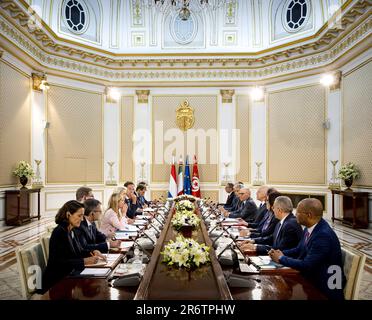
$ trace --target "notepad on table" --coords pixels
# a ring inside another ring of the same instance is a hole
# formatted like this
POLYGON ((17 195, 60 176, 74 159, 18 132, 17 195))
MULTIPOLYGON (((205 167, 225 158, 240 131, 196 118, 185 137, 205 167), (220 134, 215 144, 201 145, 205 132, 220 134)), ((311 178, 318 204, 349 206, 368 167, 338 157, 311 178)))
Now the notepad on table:
POLYGON ((136 226, 142 226, 147 224, 147 221, 145 220, 135 220, 133 224, 136 226))
POLYGON ((119 263, 123 257, 123 255, 121 254, 103 254, 103 256, 105 256, 107 261, 100 259, 99 260, 97 263, 93 264, 85 265, 86 268, 109 268, 113 269, 119 263))
POLYGON ((110 274, 111 270, 110 268, 86 268, 78 275, 82 276, 91 277, 106 277, 110 274))
POLYGON ((122 229, 119 230, 121 231, 125 231, 123 232, 132 231, 137 231, 137 227, 133 225, 127 225, 122 229))
POLYGON ((272 270, 276 269, 287 268, 282 265, 273 261, 269 256, 252 256, 251 258, 250 256, 250 261, 256 266, 263 270, 272 270))
POLYGON ((121 241, 120 248, 121 249, 128 249, 132 247, 134 243, 134 241, 123 241, 122 243, 121 241))

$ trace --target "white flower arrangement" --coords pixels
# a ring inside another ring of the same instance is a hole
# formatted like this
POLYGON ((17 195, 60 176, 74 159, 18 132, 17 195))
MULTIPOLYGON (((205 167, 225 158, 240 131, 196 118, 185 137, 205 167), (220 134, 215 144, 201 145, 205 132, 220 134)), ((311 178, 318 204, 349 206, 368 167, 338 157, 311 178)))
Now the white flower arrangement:
POLYGON ((187 200, 191 202, 195 202, 195 201, 200 198, 198 198, 192 195, 184 194, 182 195, 180 195, 174 198, 171 199, 175 201, 175 202, 184 201, 182 200, 187 200))
POLYGON ((341 169, 339 171, 338 177, 344 180, 356 179, 359 178, 360 173, 359 172, 359 171, 353 162, 349 162, 339 168, 341 169))
POLYGON ((176 210, 176 212, 183 211, 194 211, 195 207, 193 203, 191 201, 187 200, 180 200, 182 201, 177 202, 175 206, 176 210))
POLYGON ((13 172, 13 174, 17 177, 33 177, 35 174, 33 169, 31 165, 25 161, 20 161, 13 172))
POLYGON ((175 242, 172 240, 164 247, 164 251, 160 252, 163 256, 163 262, 167 263, 168 266, 175 266, 180 268, 183 267, 189 269, 194 268, 207 263, 210 261, 209 252, 210 248, 204 244, 200 244, 196 241, 192 239, 188 239, 178 236, 175 242))
POLYGON ((176 212, 172 219, 172 225, 175 230, 179 231, 185 226, 190 226, 193 228, 191 229, 196 229, 199 225, 201 220, 198 216, 191 211, 185 210, 181 210, 183 211, 176 211, 176 212))

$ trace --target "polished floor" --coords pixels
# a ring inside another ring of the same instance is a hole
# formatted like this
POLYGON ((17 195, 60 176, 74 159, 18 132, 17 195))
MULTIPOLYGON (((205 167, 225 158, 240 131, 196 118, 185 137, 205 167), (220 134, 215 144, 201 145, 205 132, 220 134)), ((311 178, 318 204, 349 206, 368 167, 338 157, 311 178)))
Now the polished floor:
MULTIPOLYGON (((39 221, 35 221, 20 227, 0 227, 0 300, 10 299, 14 300, 18 299, 22 299, 21 286, 15 256, 15 249, 16 247, 39 239, 40 235, 47 231, 47 228, 54 225, 54 217, 45 217, 39 221)), ((359 299, 366 300, 372 300, 372 229, 365 230, 360 229, 356 230, 344 226, 336 222, 333 227, 341 242, 353 247, 362 252, 367 256, 366 264, 359 293, 359 299)))

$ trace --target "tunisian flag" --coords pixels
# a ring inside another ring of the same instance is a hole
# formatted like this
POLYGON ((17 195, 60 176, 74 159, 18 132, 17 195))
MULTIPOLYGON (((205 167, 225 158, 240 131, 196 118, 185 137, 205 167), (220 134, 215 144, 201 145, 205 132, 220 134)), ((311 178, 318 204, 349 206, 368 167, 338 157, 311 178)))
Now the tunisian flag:
POLYGON ((194 155, 193 173, 192 182, 192 195, 196 197, 201 198, 201 196, 199 184, 199 179, 198 166, 197 162, 196 155, 194 155))

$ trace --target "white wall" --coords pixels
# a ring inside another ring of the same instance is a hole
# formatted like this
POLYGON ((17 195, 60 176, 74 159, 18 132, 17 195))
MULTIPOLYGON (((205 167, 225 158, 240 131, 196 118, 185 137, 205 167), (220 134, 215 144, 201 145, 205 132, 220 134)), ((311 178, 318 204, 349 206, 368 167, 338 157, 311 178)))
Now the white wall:
MULTIPOLYGON (((104 181, 108 175, 108 168, 107 161, 115 161, 115 179, 119 179, 120 137, 120 103, 110 103, 104 102, 104 181)), ((267 103, 265 98, 263 102, 252 102, 250 123, 252 135, 251 140, 251 176, 253 181, 256 174, 254 161, 262 161, 261 173, 264 180, 266 171, 266 134, 267 126, 266 121, 267 103)), ((330 122, 330 128, 327 132, 327 164, 328 182, 331 176, 332 167, 329 160, 340 159, 341 94, 339 90, 328 92, 327 107, 327 116, 330 122)), ((44 129, 46 116, 45 99, 45 93, 32 92, 32 159, 42 159, 41 174, 43 181, 45 177, 45 134, 44 129)), ((188 87, 180 88, 150 88, 149 103, 139 103, 135 96, 135 129, 151 130, 151 95, 162 94, 180 94, 184 95, 203 94, 213 94, 220 95, 220 89, 226 89, 222 86, 213 88, 188 87)), ((79 185, 46 185, 42 192, 41 199, 41 208, 42 214, 54 214, 61 205, 66 201, 74 198, 74 194, 79 185)), ((231 133, 234 128, 236 116, 235 109, 235 95, 247 92, 248 88, 230 88, 235 90, 232 103, 223 103, 219 98, 218 109, 218 116, 220 129, 231 133)), ((330 219, 331 205, 331 197, 327 185, 319 186, 287 185, 289 186, 279 186, 280 191, 287 192, 308 192, 327 195, 326 217, 330 219)), ((320 74, 308 77, 266 86, 266 96, 270 91, 302 85, 319 83, 320 74)), ((48 80, 52 82, 95 91, 104 92, 104 86, 95 85, 79 81, 66 79, 55 76, 49 76, 48 80)), ((219 142, 220 158, 220 182, 225 174, 223 163, 227 154, 234 154, 234 147, 221 138, 219 142)), ((91 186, 97 199, 101 200, 105 206, 114 187, 99 184, 91 186)), ((146 163, 145 174, 148 181, 150 176, 151 148, 151 136, 146 141, 147 150, 142 158, 146 163)), ((221 203, 227 198, 223 188, 220 184, 206 185, 201 182, 201 190, 219 190, 220 199, 221 203)), ((364 54, 343 68, 344 72, 366 60, 370 54, 364 54)), ((4 221, 5 215, 3 189, 0 188, 0 223, 4 221)), ((119 88, 121 95, 135 95, 135 90, 144 88, 119 88)), ((22 66, 17 59, 5 53, 2 58, 22 66)), ((135 179, 138 180, 140 176, 140 167, 137 163, 135 170, 135 179)), ((167 185, 158 185, 149 186, 157 190, 166 189, 167 185)), ((370 221, 372 218, 372 196, 370 196, 370 221)), ((234 169, 232 165, 229 171, 233 179, 234 169)), ((32 73, 24 65, 25 72, 32 73)), ((338 203, 336 203, 337 208, 336 212, 340 212, 338 203)), ((253 187, 253 197, 257 187, 253 187)), ((36 200, 34 196, 33 201, 33 208, 36 200)), ((359 189, 363 191, 371 191, 367 189, 359 189)))

